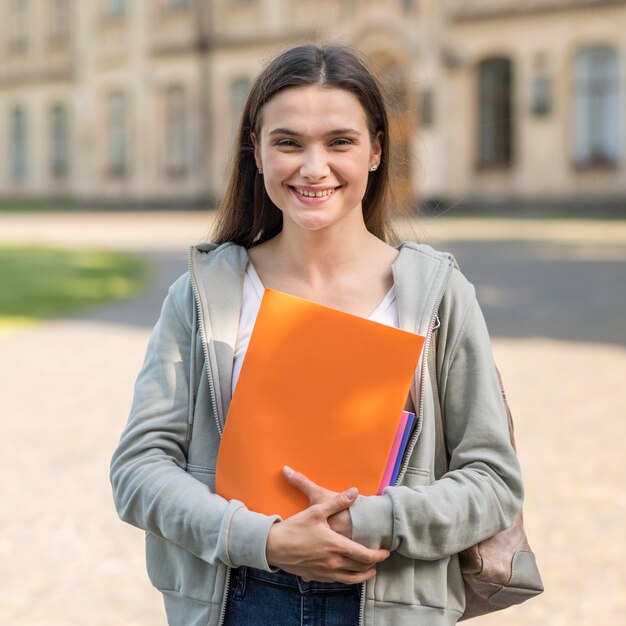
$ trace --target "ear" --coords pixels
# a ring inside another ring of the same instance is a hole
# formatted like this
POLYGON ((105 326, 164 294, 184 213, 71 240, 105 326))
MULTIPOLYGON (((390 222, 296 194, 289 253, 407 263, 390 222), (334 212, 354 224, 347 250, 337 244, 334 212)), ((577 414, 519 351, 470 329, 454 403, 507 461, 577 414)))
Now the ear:
POLYGON ((254 149, 254 156, 257 167, 260 168, 262 167, 262 163, 260 153, 260 148, 258 140, 255 132, 250 132, 250 139, 253 145, 254 149))
POLYGON ((374 160, 379 163, 382 155, 382 143, 384 139, 384 135, 383 131, 378 131, 375 138, 372 142, 372 160, 374 160))

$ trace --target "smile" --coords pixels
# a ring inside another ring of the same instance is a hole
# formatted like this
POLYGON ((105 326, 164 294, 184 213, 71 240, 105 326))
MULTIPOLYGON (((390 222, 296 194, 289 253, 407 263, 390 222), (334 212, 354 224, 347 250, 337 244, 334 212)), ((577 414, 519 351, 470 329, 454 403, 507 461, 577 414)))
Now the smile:
POLYGON ((300 189, 296 187, 291 187, 291 189, 301 196, 312 198, 318 198, 327 197, 333 195, 339 188, 339 187, 320 190, 314 190, 300 189))

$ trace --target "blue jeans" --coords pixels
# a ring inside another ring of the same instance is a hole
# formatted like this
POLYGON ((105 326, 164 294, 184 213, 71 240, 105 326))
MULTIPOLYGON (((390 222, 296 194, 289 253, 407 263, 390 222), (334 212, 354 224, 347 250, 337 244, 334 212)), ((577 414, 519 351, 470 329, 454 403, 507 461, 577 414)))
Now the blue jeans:
POLYGON ((248 567, 240 567, 232 571, 230 589, 227 601, 224 626, 355 626, 359 625, 360 600, 360 586, 338 583, 304 582, 300 577, 281 571, 272 573, 248 567))

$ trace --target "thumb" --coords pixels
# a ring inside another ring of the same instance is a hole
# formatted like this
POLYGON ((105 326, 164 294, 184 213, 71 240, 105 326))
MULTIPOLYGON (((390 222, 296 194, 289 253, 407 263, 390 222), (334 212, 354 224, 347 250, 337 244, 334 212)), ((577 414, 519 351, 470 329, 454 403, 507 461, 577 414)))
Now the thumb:
POLYGON ((284 476, 291 486, 296 488, 306 496, 313 503, 322 498, 324 489, 322 488, 302 473, 294 470, 288 466, 283 466, 283 472, 284 476))
POLYGON ((327 518, 348 508, 354 503, 358 495, 358 491, 354 486, 340 493, 318 505, 320 512, 327 518))

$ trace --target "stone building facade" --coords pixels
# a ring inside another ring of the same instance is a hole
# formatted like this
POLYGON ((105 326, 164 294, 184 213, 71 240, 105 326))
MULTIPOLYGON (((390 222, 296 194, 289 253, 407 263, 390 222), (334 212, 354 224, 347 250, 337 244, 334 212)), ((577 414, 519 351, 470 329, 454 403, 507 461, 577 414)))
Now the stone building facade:
POLYGON ((371 58, 391 94, 394 141, 398 149, 398 193, 407 206, 430 200, 505 205, 587 202, 626 205, 626 103, 626 0, 267 0, 0 0, 0 198, 65 198, 83 205, 205 206, 214 202, 223 188, 234 128, 250 82, 267 58, 295 42, 332 40, 355 45, 371 58))

